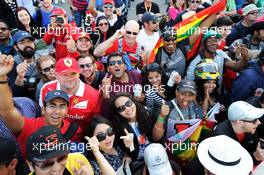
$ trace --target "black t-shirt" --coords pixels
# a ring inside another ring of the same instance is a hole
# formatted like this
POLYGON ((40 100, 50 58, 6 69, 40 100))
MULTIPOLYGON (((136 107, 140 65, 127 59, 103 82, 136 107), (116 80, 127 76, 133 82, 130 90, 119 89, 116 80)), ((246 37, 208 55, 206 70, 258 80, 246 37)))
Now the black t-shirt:
MULTIPOLYGON (((142 15, 147 11, 145 8, 144 2, 137 4, 136 9, 136 15, 142 14, 142 15)), ((153 2, 152 3, 151 8, 147 10, 150 10, 150 12, 154 13, 155 14, 160 13, 160 10, 158 4, 157 4, 153 2)), ((138 21, 141 27, 142 23, 138 21)))

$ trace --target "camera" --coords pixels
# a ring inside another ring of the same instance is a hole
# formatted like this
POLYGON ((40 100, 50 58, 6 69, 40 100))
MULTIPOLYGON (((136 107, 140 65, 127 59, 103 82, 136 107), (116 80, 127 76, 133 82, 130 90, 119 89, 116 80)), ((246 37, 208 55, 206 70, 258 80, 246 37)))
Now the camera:
POLYGON ((25 82, 24 80, 24 85, 28 87, 29 88, 35 88, 38 82, 38 78, 36 77, 26 77, 25 82))
POLYGON ((65 23, 64 22, 64 18, 61 16, 57 16, 55 20, 56 20, 56 23, 61 24, 65 23))

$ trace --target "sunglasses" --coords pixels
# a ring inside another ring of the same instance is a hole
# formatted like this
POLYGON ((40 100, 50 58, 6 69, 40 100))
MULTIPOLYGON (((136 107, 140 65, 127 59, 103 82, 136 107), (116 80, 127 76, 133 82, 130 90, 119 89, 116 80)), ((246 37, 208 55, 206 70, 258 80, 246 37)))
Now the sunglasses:
POLYGON ((42 69, 44 73, 45 72, 46 73, 50 71, 50 70, 55 68, 55 64, 53 64, 49 67, 47 67, 42 69))
POLYGON ((121 106, 117 107, 117 111, 120 113, 124 112, 126 108, 127 107, 131 107, 133 105, 133 101, 129 99, 126 103, 125 101, 125 104, 121 106))
POLYGON ((127 31, 125 32, 129 35, 133 34, 135 36, 139 34, 136 32, 127 31))
POLYGON ((195 3, 200 4, 201 1, 190 1, 191 3, 195 3))
POLYGON ((156 24, 158 22, 156 21, 151 21, 152 24, 156 24))
POLYGON ((249 12, 248 15, 258 15, 260 13, 257 11, 253 12, 249 12))
POLYGON ((88 63, 86 64, 80 64, 79 67, 83 69, 86 67, 87 68, 91 68, 93 65, 93 63, 88 63))
POLYGON ((157 63, 151 63, 153 64, 148 64, 146 67, 147 70, 151 70, 160 68, 160 65, 157 63))
POLYGON ((113 7, 113 5, 105 5, 102 7, 106 9, 107 8, 112 9, 113 7))
POLYGON ((107 23, 99 23, 100 28, 101 27, 105 25, 106 26, 109 24, 107 23))
POLYGON ((178 39, 175 37, 166 37, 168 38, 164 38, 165 43, 166 42, 175 41, 178 39))
POLYGON ((258 120, 259 119, 255 119, 251 121, 241 120, 241 121, 249 123, 256 124, 258 120))
POLYGON ((117 62, 118 65, 122 65, 123 63, 123 61, 121 60, 116 60, 118 61, 113 61, 109 62, 109 66, 115 66, 117 62))
POLYGON ((111 127, 107 129, 106 133, 100 133, 96 135, 97 138, 99 142, 101 142, 105 140, 107 135, 108 136, 110 137, 114 135, 115 133, 113 129, 113 127, 112 129, 111 127))
POLYGON ((10 30, 6 27, 1 27, 3 28, 0 28, 1 31, 5 31, 10 30))
POLYGON ((33 164, 37 166, 41 169, 44 170, 50 169, 55 163, 56 162, 60 164, 65 163, 66 159, 67 161, 68 155, 69 154, 66 154, 61 156, 55 161, 45 161, 40 165, 36 163, 33 164))

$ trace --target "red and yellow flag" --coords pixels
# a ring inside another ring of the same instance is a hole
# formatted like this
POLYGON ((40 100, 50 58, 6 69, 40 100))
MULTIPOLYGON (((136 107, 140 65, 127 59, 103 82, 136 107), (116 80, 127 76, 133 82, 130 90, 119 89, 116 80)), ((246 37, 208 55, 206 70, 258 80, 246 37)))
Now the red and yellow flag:
MULTIPOLYGON (((224 10, 226 5, 226 0, 225 0, 218 2, 207 8, 187 18, 174 26, 173 26, 177 31, 177 42, 187 38, 192 35, 204 20, 209 16, 220 12, 224 10)), ((156 54, 157 54, 159 48, 163 46, 163 43, 161 38, 160 38, 152 51, 148 60, 148 64, 154 62, 156 54)), ((202 37, 200 36, 193 45, 192 48, 192 50, 188 52, 186 60, 192 57, 198 48, 199 45, 202 39, 202 37)))

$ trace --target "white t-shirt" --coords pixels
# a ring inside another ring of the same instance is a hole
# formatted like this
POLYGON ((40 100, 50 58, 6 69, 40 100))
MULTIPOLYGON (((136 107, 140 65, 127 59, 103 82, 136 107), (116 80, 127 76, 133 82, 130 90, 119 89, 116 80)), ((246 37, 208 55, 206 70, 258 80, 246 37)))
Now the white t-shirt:
POLYGON ((142 47, 143 45, 145 52, 146 50, 148 57, 158 41, 160 37, 159 38, 159 33, 157 32, 155 32, 151 35, 150 36, 146 34, 145 30, 143 29, 145 28, 141 29, 137 37, 137 42, 141 48, 141 45, 142 47))

